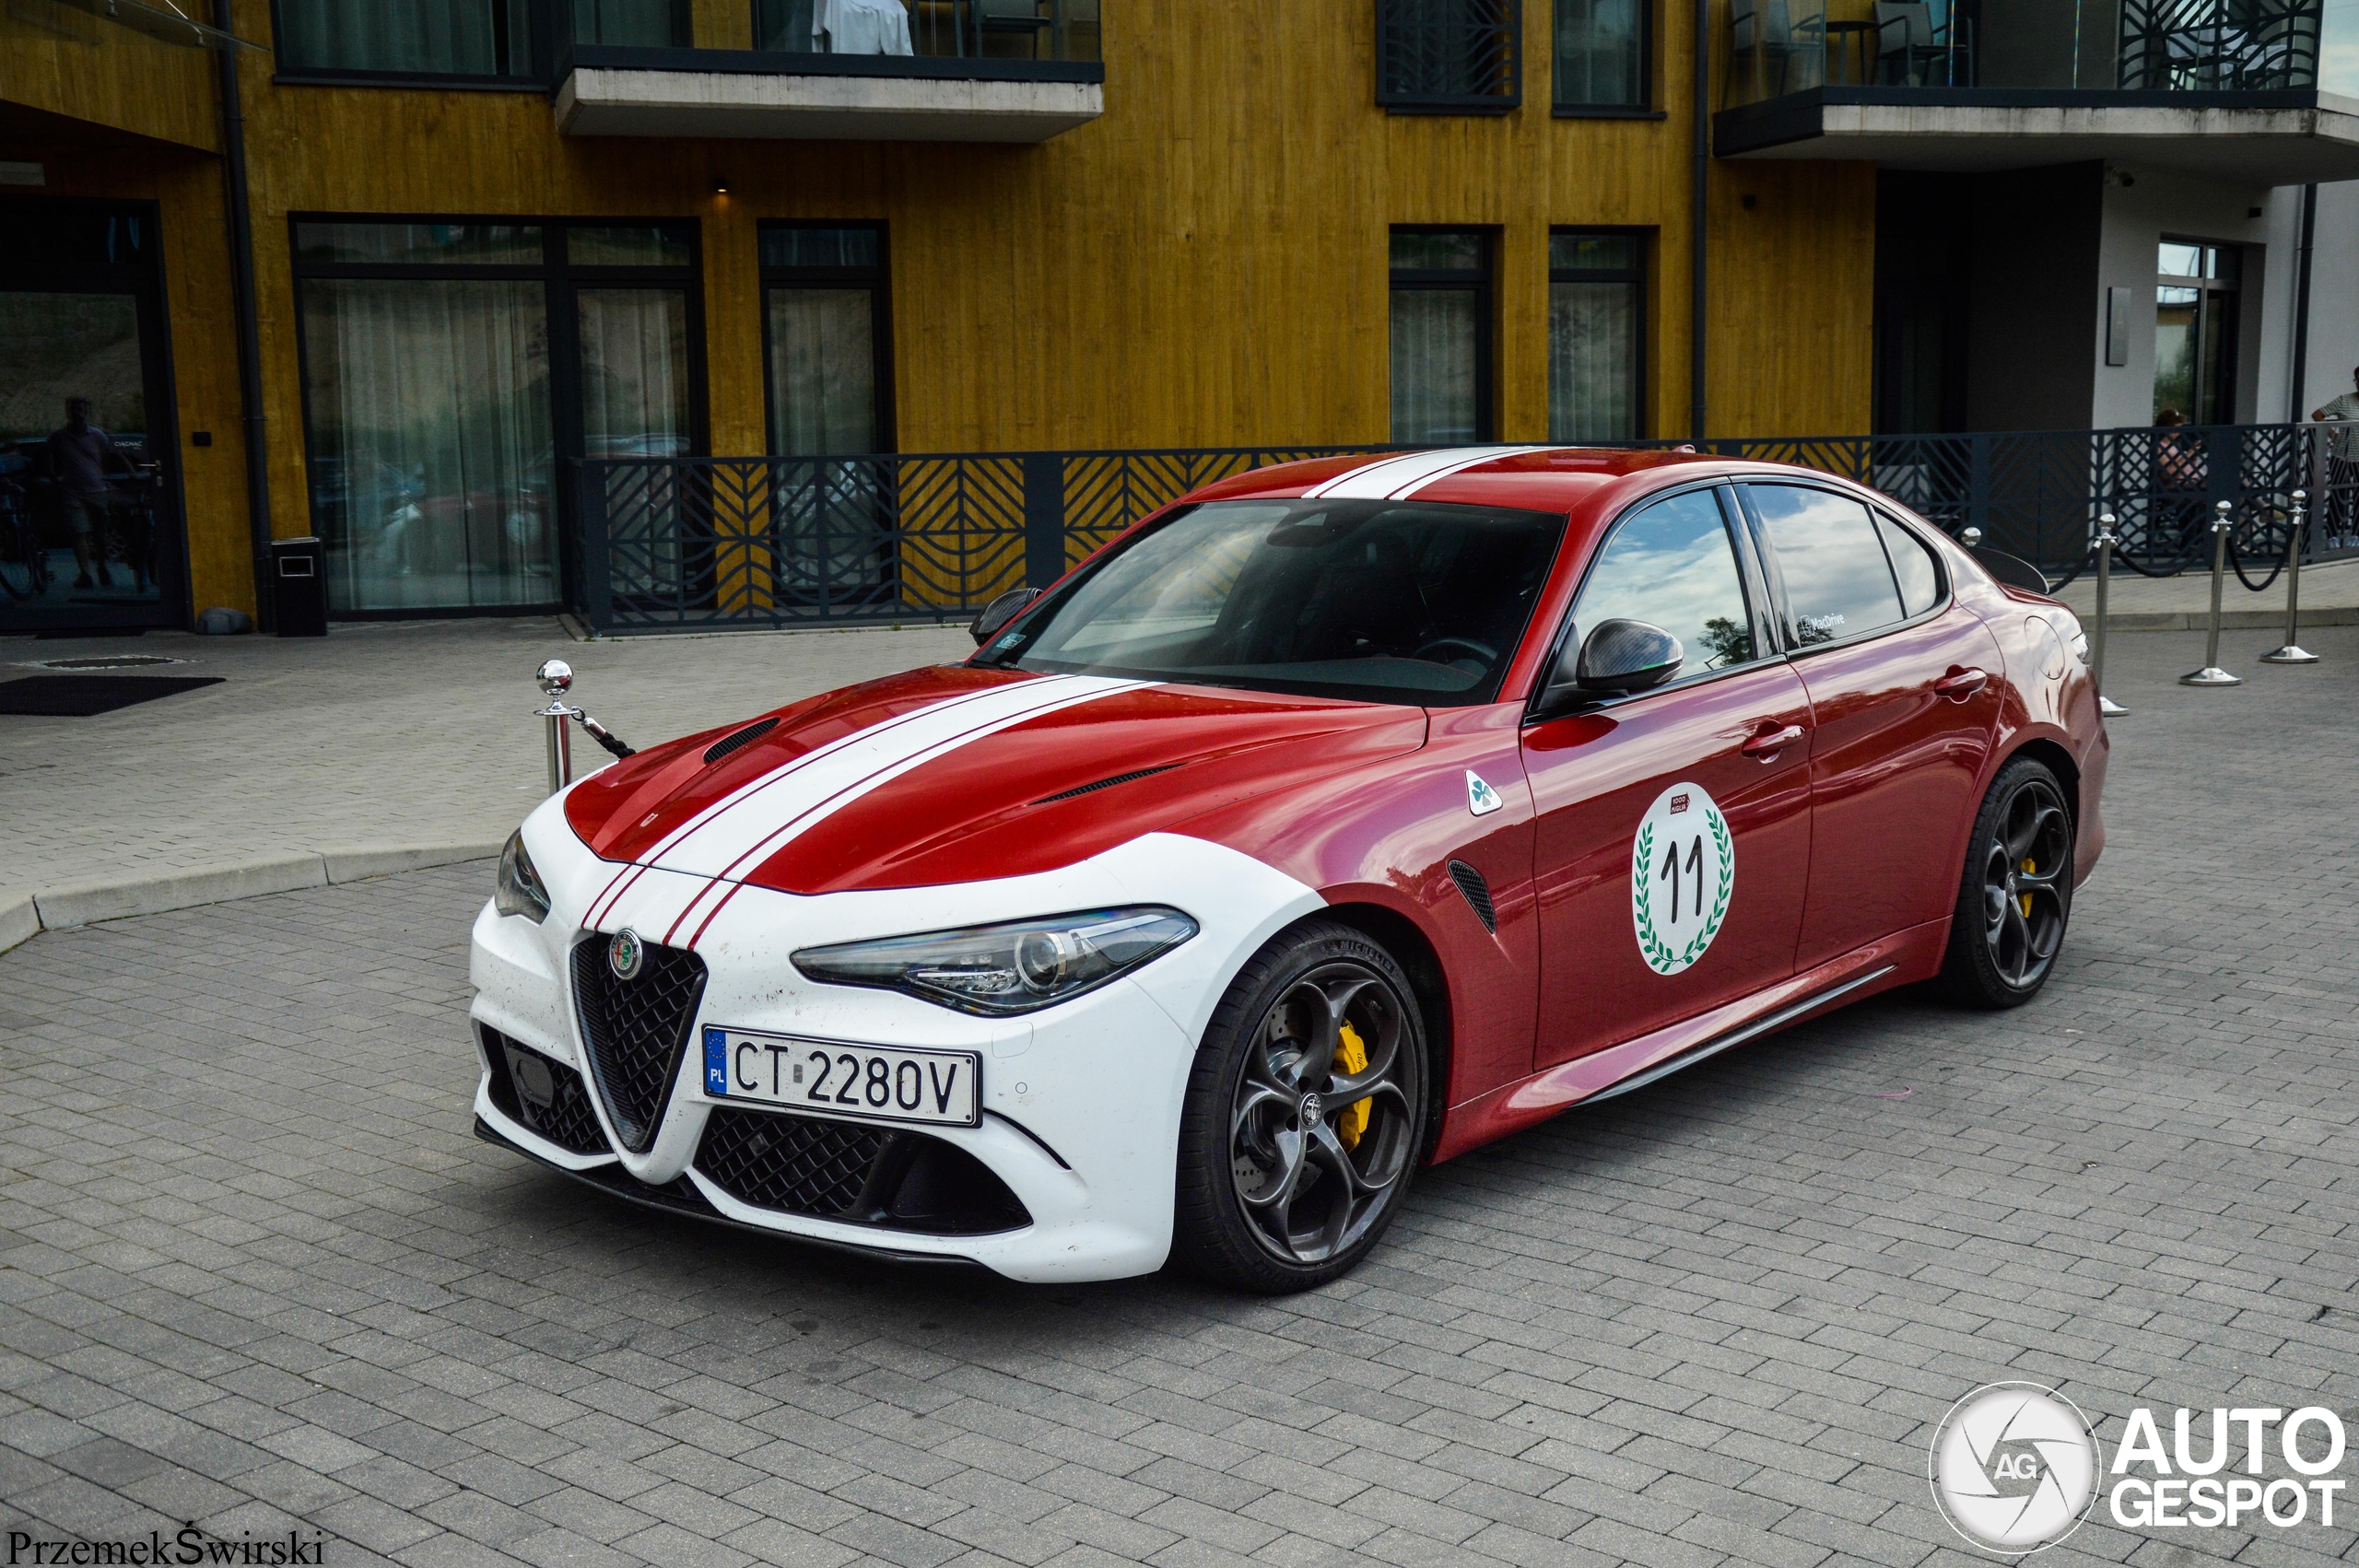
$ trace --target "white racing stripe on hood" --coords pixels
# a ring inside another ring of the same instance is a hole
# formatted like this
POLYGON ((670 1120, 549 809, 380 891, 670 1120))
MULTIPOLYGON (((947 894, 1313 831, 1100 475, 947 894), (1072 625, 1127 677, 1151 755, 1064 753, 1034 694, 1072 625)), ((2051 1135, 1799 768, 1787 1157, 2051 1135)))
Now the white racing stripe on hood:
POLYGON ((1304 498, 1339 498, 1401 499, 1441 477, 1506 456, 1523 452, 1561 449, 1522 445, 1496 445, 1407 453, 1383 459, 1349 471, 1306 491, 1304 498))
POLYGON ((707 877, 739 877, 811 825, 910 770, 988 735, 1039 717, 1153 683, 1086 676, 1052 676, 992 688, 986 699, 941 704, 859 733, 745 790, 648 859, 650 864, 707 877))
POLYGON ((619 868, 584 914, 584 927, 603 930, 616 907, 643 870, 661 862, 664 855, 702 828, 753 798, 781 786, 804 770, 822 764, 852 747, 874 745, 880 739, 918 722, 938 723, 946 714, 969 712, 983 704, 982 714, 1003 713, 1008 695, 1020 691, 1036 696, 1046 686, 1065 685, 1076 677, 1048 674, 1036 679, 963 693, 884 720, 818 747, 751 781, 703 809, 667 834, 639 859, 619 868))

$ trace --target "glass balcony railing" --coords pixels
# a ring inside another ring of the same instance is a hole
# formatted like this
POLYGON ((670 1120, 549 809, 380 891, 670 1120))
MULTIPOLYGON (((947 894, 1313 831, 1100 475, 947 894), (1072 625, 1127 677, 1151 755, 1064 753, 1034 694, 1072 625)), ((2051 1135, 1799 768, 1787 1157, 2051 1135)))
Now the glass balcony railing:
POLYGON ((755 47, 763 52, 1094 63, 1101 59, 1100 0, 754 0, 755 47))
POLYGON ((1728 22, 1725 104, 1744 104, 1827 86, 2201 92, 2312 89, 2359 96, 2359 0, 2094 0, 2068 6, 2043 0, 1951 0, 1860 4, 1851 0, 1731 0, 1728 22))

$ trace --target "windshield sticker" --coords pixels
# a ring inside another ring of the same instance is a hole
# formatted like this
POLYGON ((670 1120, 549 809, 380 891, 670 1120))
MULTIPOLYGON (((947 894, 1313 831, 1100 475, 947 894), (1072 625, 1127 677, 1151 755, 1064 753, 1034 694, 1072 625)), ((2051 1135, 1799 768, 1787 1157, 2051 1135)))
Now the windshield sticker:
POLYGON ((1700 785, 1681 781, 1660 794, 1643 817, 1635 840, 1631 866, 1632 911, 1637 943, 1643 959, 1653 971, 1665 977, 1679 974, 1703 957, 1723 922, 1733 890, 1734 859, 1731 831, 1718 805, 1700 785))

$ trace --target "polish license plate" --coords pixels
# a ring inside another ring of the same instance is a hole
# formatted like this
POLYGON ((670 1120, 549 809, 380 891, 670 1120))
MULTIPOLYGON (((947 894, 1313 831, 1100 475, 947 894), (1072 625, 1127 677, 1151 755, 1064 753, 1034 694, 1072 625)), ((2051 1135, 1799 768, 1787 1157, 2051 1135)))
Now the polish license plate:
POLYGON ((771 1105, 816 1114, 864 1120, 974 1127, 980 1122, 980 1054, 972 1051, 874 1047, 710 1026, 703 1031, 705 1091, 711 1097, 771 1105))

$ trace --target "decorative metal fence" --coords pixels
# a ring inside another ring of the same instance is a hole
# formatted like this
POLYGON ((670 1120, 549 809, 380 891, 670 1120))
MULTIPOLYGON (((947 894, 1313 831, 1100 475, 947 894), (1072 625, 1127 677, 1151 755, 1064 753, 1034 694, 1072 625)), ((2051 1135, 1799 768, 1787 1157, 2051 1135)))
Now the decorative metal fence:
POLYGON ((1520 0, 1378 0, 1378 103, 1396 112, 1505 113, 1520 104, 1522 29, 1520 0))
MULTIPOLYGON (((595 629, 620 632, 961 619, 1009 587, 1045 584, 1139 517, 1204 485, 1262 466, 1313 457, 1382 452, 1386 447, 1310 447, 811 458, 647 458, 585 460, 577 466, 575 601, 595 629)), ((2154 576, 2207 568, 2214 502, 2230 502, 2239 571, 2269 574, 2285 557, 2291 491, 2306 487, 2313 498, 2305 559, 2359 554, 2359 439, 2352 462, 2333 461, 2317 427, 2283 425, 1998 434, 1713 439, 1701 444, 1714 455, 1796 464, 1847 476, 1883 491, 1953 533, 1975 526, 1987 544, 2032 560, 2061 583, 2086 565, 2098 514, 2116 515, 2120 565, 2154 576)))

